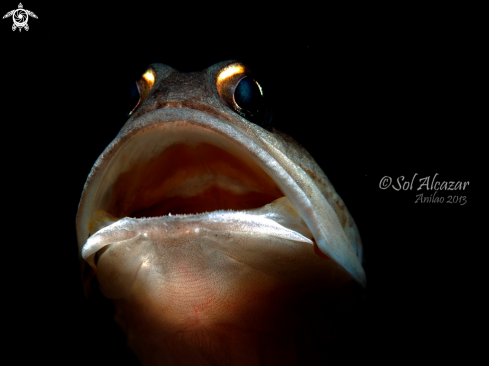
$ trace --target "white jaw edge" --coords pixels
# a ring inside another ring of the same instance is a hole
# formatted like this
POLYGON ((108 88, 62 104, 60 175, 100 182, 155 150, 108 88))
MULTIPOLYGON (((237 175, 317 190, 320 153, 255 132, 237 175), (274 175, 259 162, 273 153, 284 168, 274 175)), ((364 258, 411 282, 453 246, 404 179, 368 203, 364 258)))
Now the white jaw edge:
MULTIPOLYGON (((274 212, 268 211, 268 215, 263 212, 265 208, 253 210, 241 211, 222 210, 199 214, 152 217, 153 218, 133 218, 125 217, 99 230, 88 239, 82 250, 82 256, 95 269, 94 256, 97 251, 110 244, 120 244, 126 241, 133 239, 137 236, 143 236, 149 240, 155 241, 160 238, 170 236, 175 237, 188 235, 203 234, 208 235, 212 232, 238 232, 253 235, 271 236, 284 239, 312 244, 311 240, 300 233, 284 226, 266 216, 274 216, 274 212)), ((312 237, 306 225, 299 216, 300 223, 291 216, 292 225, 296 222, 296 226, 301 225, 306 235, 312 237)), ((275 206, 278 204, 271 204, 266 206, 275 206)), ((282 197, 278 201, 287 199, 282 197)))

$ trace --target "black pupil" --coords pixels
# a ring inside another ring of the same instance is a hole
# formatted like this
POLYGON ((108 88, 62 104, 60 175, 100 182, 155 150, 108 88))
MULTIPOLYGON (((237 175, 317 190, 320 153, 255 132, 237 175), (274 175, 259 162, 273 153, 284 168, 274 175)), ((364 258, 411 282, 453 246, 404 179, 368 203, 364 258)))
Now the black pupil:
POLYGON ((256 112, 260 109, 263 102, 259 87, 251 78, 245 77, 240 81, 235 90, 234 98, 237 105, 241 108, 247 111, 252 113, 256 112))

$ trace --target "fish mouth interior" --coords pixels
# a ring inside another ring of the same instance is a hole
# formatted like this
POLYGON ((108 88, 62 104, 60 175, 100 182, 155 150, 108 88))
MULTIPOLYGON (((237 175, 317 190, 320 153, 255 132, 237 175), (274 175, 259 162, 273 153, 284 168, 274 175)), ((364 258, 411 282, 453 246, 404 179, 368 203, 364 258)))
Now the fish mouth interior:
POLYGON ((219 210, 247 210, 261 207, 276 200, 284 195, 272 178, 250 157, 221 136, 214 134, 204 134, 182 129, 181 133, 174 132, 168 136, 160 135, 165 142, 159 146, 158 133, 154 131, 135 137, 133 142, 123 147, 123 152, 113 157, 108 176, 101 185, 102 191, 99 197, 105 197, 105 203, 96 206, 116 218, 129 217, 144 218, 178 214, 196 214, 219 210), (131 158, 131 149, 135 157, 131 158))
POLYGON ((108 212, 117 217, 153 217, 171 214, 194 214, 219 210, 241 210, 257 208, 273 201, 283 195, 273 181, 257 166, 253 162, 236 156, 216 146, 206 143, 193 144, 179 143, 169 147, 153 158, 121 174, 114 188, 112 201, 108 212))

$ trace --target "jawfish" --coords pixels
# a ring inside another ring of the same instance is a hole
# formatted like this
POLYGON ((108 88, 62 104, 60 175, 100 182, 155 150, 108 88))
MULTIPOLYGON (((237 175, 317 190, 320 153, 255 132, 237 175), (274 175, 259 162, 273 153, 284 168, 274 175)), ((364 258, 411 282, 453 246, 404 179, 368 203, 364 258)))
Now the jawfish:
POLYGON ((261 86, 247 66, 239 61, 224 61, 201 72, 181 73, 164 64, 151 64, 137 84, 139 99, 124 126, 95 162, 84 186, 76 219, 77 237, 86 293, 90 295, 91 283, 97 280, 100 293, 114 303, 114 318, 127 336, 127 343, 143 365, 312 365, 327 362, 329 336, 341 324, 339 307, 364 293, 366 278, 362 263, 362 244, 355 222, 325 174, 307 151, 290 137, 273 127, 271 108, 261 86))

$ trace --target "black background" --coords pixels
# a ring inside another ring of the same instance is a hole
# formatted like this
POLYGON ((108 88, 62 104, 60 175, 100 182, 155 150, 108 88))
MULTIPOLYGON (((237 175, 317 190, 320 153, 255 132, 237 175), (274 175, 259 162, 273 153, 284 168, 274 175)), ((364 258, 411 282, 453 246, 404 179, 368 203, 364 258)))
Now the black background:
MULTIPOLYGON (((459 360, 470 363, 483 341, 476 334, 487 322, 481 311, 486 306, 483 246, 487 244, 480 219, 476 206, 486 200, 480 188, 485 182, 475 175, 485 170, 481 127, 488 117, 480 114, 486 102, 482 93, 482 45, 475 10, 466 13, 458 9, 315 8, 303 3, 270 9, 243 4, 220 6, 193 2, 155 5, 142 2, 129 6, 46 4, 30 1, 22 4, 40 18, 29 20, 30 31, 11 31, 11 18, 0 21, 3 91, 2 105, 4 230, 2 272, 4 332, 10 336, 5 349, 21 360, 47 360, 54 364, 133 364, 136 360, 124 346, 124 337, 115 324, 99 315, 83 296, 77 258, 75 217, 84 182, 95 160, 120 129, 121 95, 124 86, 138 78, 149 63, 162 62, 182 71, 198 71, 225 59, 241 59, 249 64, 275 105, 275 126, 291 135, 307 149, 325 171, 357 222, 365 247, 368 286, 360 333, 351 334, 351 341, 339 347, 345 358, 335 359, 338 364, 374 362, 389 365, 404 362, 459 360), (438 191, 445 203, 415 203, 417 192, 378 188, 382 176, 411 178, 417 173, 417 178, 437 175, 439 181, 471 181, 466 191, 438 191), (449 195, 467 196, 466 205, 446 203, 449 195)), ((2 4, 4 14, 18 6, 15 2, 2 4)))

